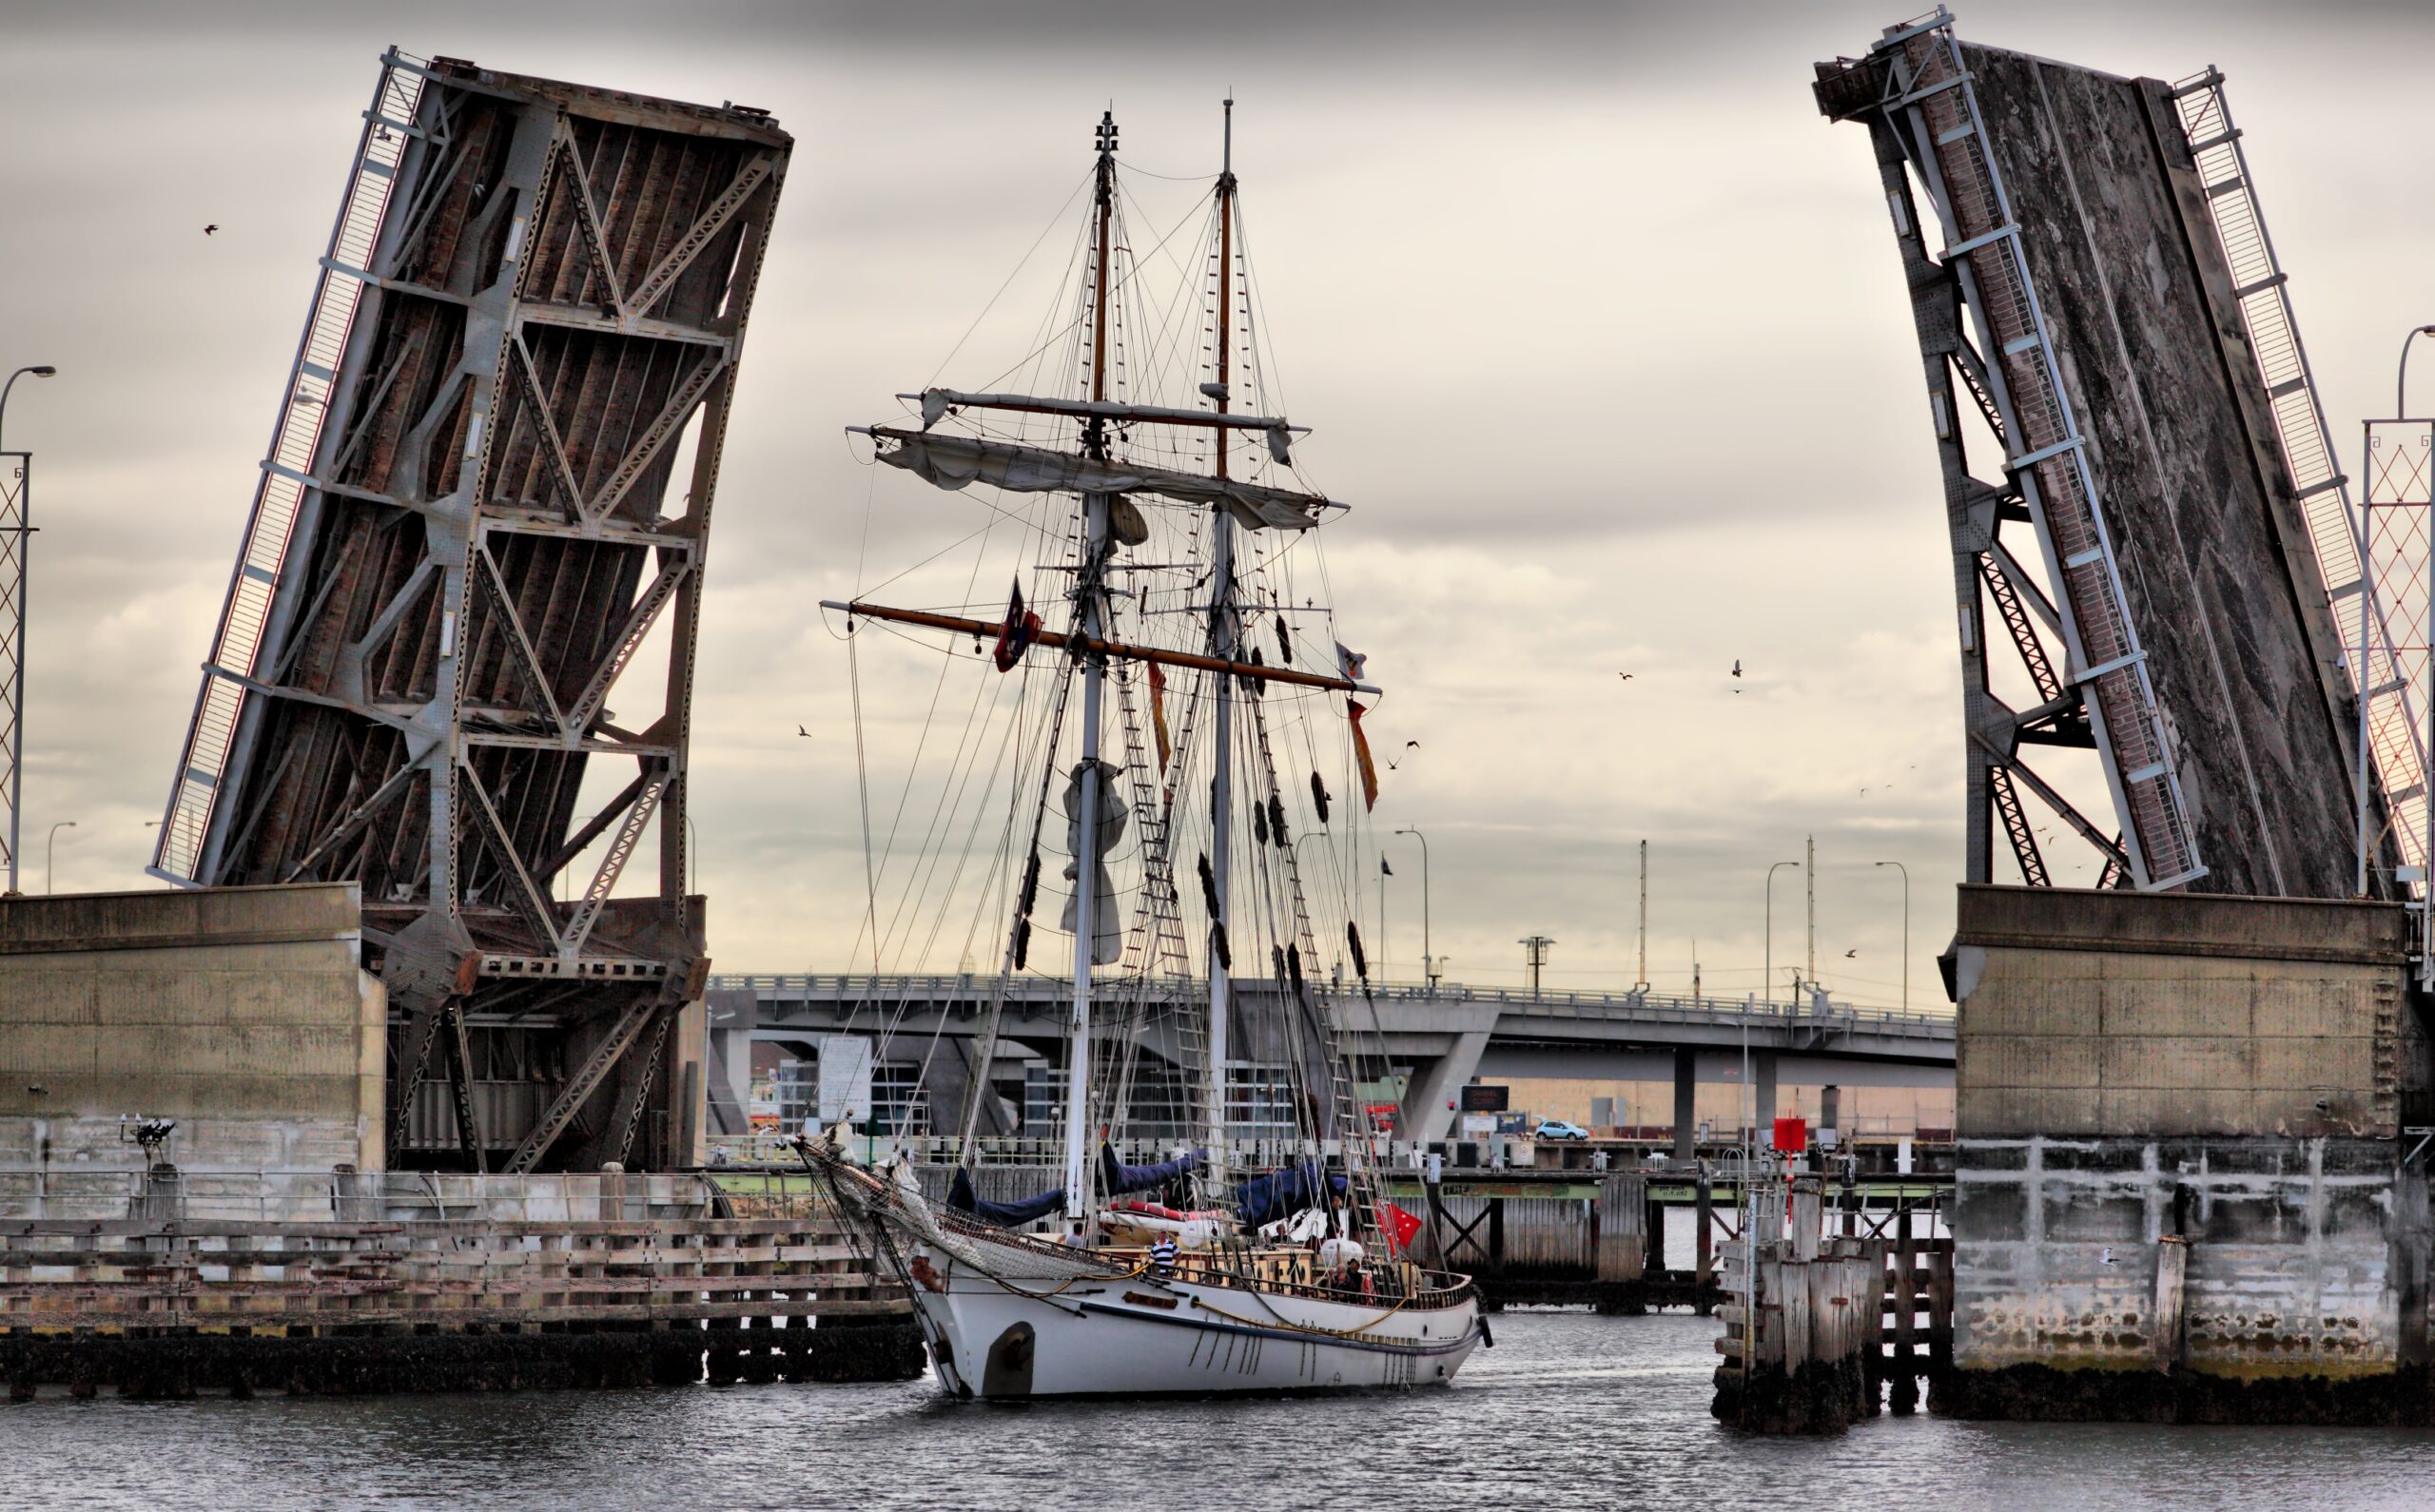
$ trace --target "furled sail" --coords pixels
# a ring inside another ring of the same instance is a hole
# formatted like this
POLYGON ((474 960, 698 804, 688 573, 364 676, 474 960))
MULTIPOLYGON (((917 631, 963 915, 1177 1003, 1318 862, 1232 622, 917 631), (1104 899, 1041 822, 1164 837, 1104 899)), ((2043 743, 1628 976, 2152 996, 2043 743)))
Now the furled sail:
MULTIPOLYGON (((1091 848, 1094 879, 1093 964, 1115 964, 1122 956, 1124 925, 1113 881, 1105 864, 1106 856, 1126 828, 1127 811, 1114 790, 1118 768, 1103 761, 1098 764, 1101 781, 1096 843, 1091 848)), ((1069 859, 1063 874, 1078 886, 1069 896, 1061 919, 1061 928, 1070 934, 1077 928, 1080 866, 1084 848, 1081 825, 1084 765, 1076 765, 1062 798, 1066 814, 1069 859)))
POLYGON ((906 469, 944 489, 960 490, 976 481, 1015 492, 1068 492, 1115 494, 1150 494, 1183 502, 1221 506, 1246 529, 1303 530, 1317 524, 1323 510, 1345 507, 1320 496, 1270 488, 1249 482, 1091 458, 1049 449, 959 436, 927 435, 886 427, 870 427, 867 433, 896 444, 879 453, 879 460, 906 469))
POLYGON ((985 1221, 1006 1228, 1020 1227, 1062 1209, 1065 1190, 1062 1187, 1010 1203, 988 1202, 978 1199, 968 1171, 959 1167, 952 1180, 948 1200, 950 1208, 972 1213, 985 1221))
POLYGON ((1308 1207, 1319 1206, 1344 1193, 1349 1186, 1345 1175, 1326 1173, 1322 1165, 1314 1160, 1239 1184, 1233 1194, 1241 1223, 1255 1229, 1308 1207))
POLYGON ((1101 1152, 1102 1184, 1107 1193, 1113 1195, 1156 1189, 1164 1186, 1199 1168, 1204 1152, 1196 1150, 1170 1161, 1142 1165, 1126 1165, 1119 1160, 1112 1146, 1102 1141, 1101 1152))

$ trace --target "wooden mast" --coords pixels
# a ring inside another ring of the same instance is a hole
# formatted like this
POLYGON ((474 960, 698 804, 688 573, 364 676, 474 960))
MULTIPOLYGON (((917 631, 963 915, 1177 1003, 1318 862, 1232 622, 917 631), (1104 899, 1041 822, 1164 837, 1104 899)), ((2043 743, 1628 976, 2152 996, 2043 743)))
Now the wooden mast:
MULTIPOLYGON (((1083 658, 1084 695, 1078 784, 1073 998, 1069 1022, 1065 1143, 1065 1213, 1070 1236, 1081 1243, 1092 1206, 1089 1076, 1092 982, 1097 932, 1100 815, 1103 797, 1100 757, 1105 656, 1086 651, 1083 658)), ((1090 398, 1099 402, 1107 399, 1110 270, 1117 126, 1109 110, 1097 128, 1096 226, 1090 398)), ((1103 573, 1110 548, 1110 494, 1087 493, 1084 496, 1085 548, 1075 590, 1084 642, 1102 642, 1106 634, 1103 573)), ((1107 460, 1106 421, 1096 416, 1084 425, 1084 451, 1095 460, 1107 460)))
MULTIPOLYGON (((1231 999, 1229 948, 1234 684, 1223 672, 1215 678, 1211 855, 1213 907, 1207 949, 1206 1105, 1213 1137, 1208 1156, 1208 1184, 1214 1191, 1224 1191, 1227 1149, 1227 1073, 1231 999)), ((1232 233, 1237 182, 1231 168, 1231 97, 1224 102, 1224 148, 1216 191, 1218 214, 1215 334, 1215 380, 1210 392, 1218 415, 1226 416, 1231 410, 1231 308, 1233 300, 1232 233)), ((1234 524, 1223 507, 1211 507, 1213 595, 1208 640, 1211 660, 1232 665, 1237 652, 1238 625, 1235 599, 1234 524)), ((1221 426, 1215 434, 1215 476, 1227 478, 1231 436, 1221 426)))

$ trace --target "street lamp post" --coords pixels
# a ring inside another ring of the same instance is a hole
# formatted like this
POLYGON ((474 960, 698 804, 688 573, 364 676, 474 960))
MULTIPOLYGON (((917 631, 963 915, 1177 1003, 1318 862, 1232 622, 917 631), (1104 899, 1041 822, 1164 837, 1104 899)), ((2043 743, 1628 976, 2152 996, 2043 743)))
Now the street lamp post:
POLYGON ((1772 885, 1775 873, 1787 866, 1801 869, 1802 863, 1786 861, 1774 863, 1768 869, 1765 891, 1765 915, 1763 956, 1765 967, 1762 998, 1763 1003, 1770 1001, 1772 995, 1772 885))
POLYGON ((1873 864, 1880 868, 1892 866, 1899 872, 1902 880, 1903 910, 1902 950, 1903 954, 1902 987, 1902 1009, 1906 1015, 1908 1011, 1908 970, 1910 962, 1909 948, 1910 899, 1907 867, 1899 861, 1880 861, 1873 864))
MULTIPOLYGON (((8 805, 9 809, 7 895, 19 895, 24 727, 28 561, 31 528, 29 516, 29 482, 22 482, 14 509, 13 546, 17 573, 12 605, 14 627, 0 626, 0 644, 6 645, 14 663, 12 684, 8 695, 9 781, 8 805)), ((6 402, 16 379, 28 374, 47 379, 57 372, 54 366, 44 364, 19 367, 0 386, 0 426, 4 426, 6 402)))
POLYGON ((1406 827, 1393 832, 1397 834, 1410 835, 1421 842, 1424 854, 1424 975, 1431 997, 1434 997, 1439 972, 1432 948, 1431 930, 1430 883, 1430 859, 1428 843, 1425 836, 1415 827, 1406 827))
MULTIPOLYGON (((1292 842, 1291 850, 1295 871, 1299 874, 1299 850, 1303 843, 1314 839, 1327 839, 1327 832, 1320 830, 1311 830, 1295 837, 1292 842)), ((1336 979, 1341 981, 1343 959, 1342 943, 1338 940, 1334 952, 1334 970, 1336 979)))
POLYGON ((55 854, 55 842, 57 830, 63 827, 76 827, 76 821, 63 821, 51 825, 47 839, 46 851, 46 895, 52 893, 52 864, 55 854))
POLYGON ((9 393, 17 378, 29 374, 38 378, 46 378, 55 376, 57 370, 54 366, 43 364, 20 367, 10 374, 5 383, 0 383, 0 434, 4 434, 5 409, 9 393))

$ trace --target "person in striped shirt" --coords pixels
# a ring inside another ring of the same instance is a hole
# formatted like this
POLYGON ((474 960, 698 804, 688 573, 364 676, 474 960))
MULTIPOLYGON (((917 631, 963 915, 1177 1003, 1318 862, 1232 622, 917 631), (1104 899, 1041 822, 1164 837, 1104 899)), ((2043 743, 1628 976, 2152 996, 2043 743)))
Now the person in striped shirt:
POLYGON ((1161 1233, 1151 1247, 1150 1257, 1153 1270, 1159 1274, 1173 1274, 1179 1249, 1173 1234, 1161 1233))

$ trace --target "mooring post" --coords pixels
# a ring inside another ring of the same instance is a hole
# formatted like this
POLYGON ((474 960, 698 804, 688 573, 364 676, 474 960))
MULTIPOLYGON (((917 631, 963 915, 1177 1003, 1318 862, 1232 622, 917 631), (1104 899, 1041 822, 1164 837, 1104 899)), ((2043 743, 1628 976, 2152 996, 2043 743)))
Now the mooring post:
POLYGON ((1916 1409, 1919 1370, 1915 1343, 1916 1315, 1919 1305, 1918 1250, 1908 1208, 1898 1207, 1895 1284, 1893 1289, 1894 1351, 1889 1405, 1895 1415, 1908 1415, 1916 1409))

